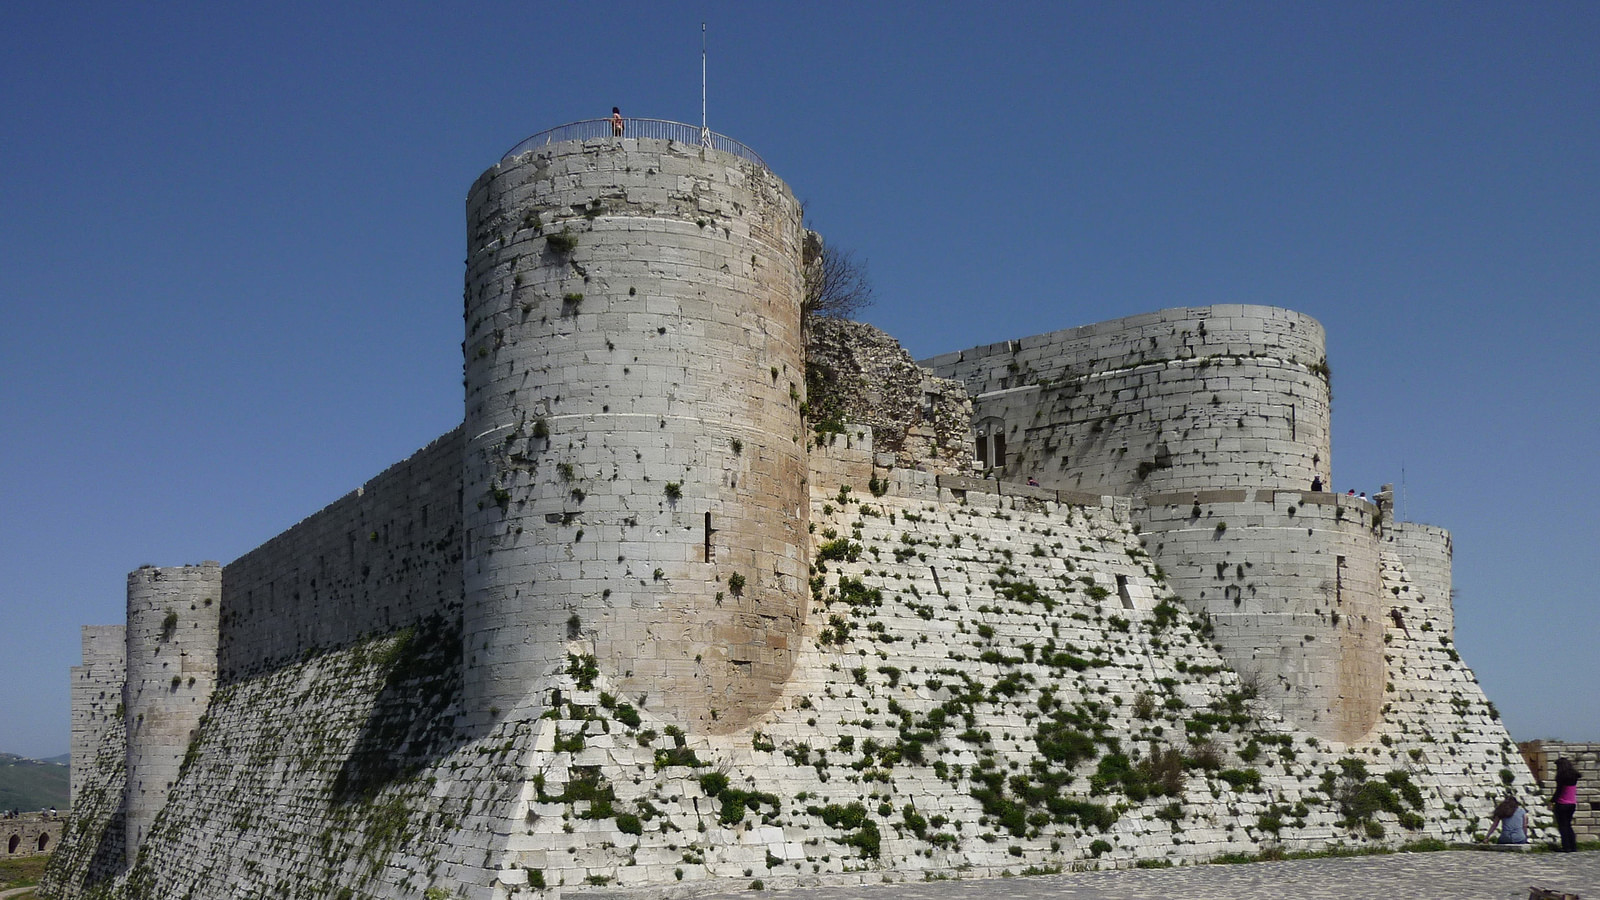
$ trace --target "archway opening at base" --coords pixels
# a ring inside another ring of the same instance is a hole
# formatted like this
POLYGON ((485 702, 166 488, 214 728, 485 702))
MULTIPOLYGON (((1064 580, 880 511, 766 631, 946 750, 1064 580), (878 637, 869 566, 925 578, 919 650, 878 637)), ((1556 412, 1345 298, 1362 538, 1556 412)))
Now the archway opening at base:
POLYGON ((37 850, 41 852, 45 851, 49 843, 50 836, 46 831, 39 834, 37 842, 37 850))
POLYGON ((15 854, 20 844, 20 836, 15 834, 10 837, 8 843, 8 854, 15 854))

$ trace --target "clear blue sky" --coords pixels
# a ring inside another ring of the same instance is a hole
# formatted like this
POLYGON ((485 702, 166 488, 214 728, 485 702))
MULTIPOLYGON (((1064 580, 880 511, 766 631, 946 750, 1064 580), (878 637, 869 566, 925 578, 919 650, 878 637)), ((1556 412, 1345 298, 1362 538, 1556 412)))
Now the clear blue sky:
POLYGON ((459 423, 463 200, 472 179, 528 133, 610 111, 698 122, 700 21, 710 23, 710 126, 752 145, 807 203, 815 226, 868 259, 880 302, 867 316, 919 356, 1167 307, 1232 302, 1290 306, 1327 326, 1335 389, 1334 482, 1370 490, 1405 473, 1403 513, 1455 532, 1458 644, 1517 738, 1600 739, 1600 619, 1596 612, 1596 397, 1600 382, 1600 3, 1109 3, 1103 4, 115 3, 6 3, 0 23, 0 750, 44 757, 67 749, 69 667, 78 661, 78 625, 121 622, 128 569, 236 557, 459 423))

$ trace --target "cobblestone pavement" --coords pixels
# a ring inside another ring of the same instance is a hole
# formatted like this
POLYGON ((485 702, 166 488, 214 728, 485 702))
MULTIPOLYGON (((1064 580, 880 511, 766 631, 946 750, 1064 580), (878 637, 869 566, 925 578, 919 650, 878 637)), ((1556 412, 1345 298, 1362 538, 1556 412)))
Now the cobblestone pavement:
POLYGON ((1453 851, 1144 870, 1128 870, 987 880, 949 881, 796 888, 759 894, 747 891, 703 895, 699 900, 749 900, 760 895, 778 900, 1071 900, 1377 900, 1527 900, 1531 886, 1579 894, 1585 900, 1600 900, 1600 852, 1521 854, 1469 851, 1453 851))

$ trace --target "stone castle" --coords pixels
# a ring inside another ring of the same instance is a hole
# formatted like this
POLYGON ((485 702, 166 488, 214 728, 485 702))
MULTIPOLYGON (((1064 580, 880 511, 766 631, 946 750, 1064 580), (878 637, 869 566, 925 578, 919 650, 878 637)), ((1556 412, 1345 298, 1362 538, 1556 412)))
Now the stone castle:
POLYGON ((233 563, 140 569, 129 575, 127 624, 84 628, 83 665, 72 670, 72 817, 41 897, 536 897, 638 886, 716 887, 1040 872, 1099 866, 1182 864, 1267 851, 1468 839, 1504 791, 1532 795, 1535 782, 1452 643, 1449 534, 1394 518, 1391 503, 1310 489, 1332 481, 1329 371, 1321 325, 1297 312, 1252 305, 1173 309, 914 361, 872 327, 801 316, 809 244, 792 191, 743 144, 686 126, 630 119, 626 138, 582 122, 529 138, 481 176, 467 195, 463 424, 233 563))

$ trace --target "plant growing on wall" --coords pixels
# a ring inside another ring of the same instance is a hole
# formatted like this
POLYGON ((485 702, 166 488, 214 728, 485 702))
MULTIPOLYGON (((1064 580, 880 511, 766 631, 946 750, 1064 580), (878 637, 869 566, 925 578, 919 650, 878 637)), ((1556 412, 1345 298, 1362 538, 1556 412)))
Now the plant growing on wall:
POLYGON ((546 236, 546 246, 552 252, 561 256, 569 255, 575 248, 577 244, 577 238, 565 230, 546 236))

